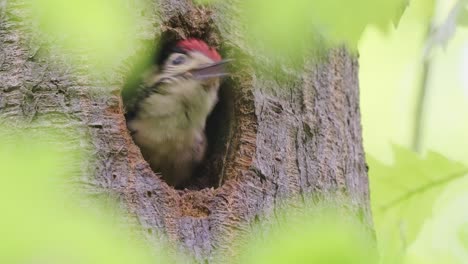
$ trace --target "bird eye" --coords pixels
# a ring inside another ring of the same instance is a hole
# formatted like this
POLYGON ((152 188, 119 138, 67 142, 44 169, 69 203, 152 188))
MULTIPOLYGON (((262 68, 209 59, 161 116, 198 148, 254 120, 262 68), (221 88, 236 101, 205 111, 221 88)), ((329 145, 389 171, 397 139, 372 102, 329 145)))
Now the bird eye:
POLYGON ((183 55, 179 55, 181 56, 177 56, 173 61, 172 59, 172 63, 173 65, 177 65, 181 64, 185 62, 185 56, 183 55))

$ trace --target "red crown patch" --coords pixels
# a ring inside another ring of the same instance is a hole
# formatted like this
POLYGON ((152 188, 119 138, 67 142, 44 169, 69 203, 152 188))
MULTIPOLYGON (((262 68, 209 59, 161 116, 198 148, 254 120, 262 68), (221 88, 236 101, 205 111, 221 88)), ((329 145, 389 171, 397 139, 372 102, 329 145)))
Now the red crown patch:
POLYGON ((221 57, 219 53, 213 48, 209 47, 204 41, 198 39, 192 38, 191 38, 184 40, 180 40, 182 41, 178 42, 177 47, 183 50, 188 51, 196 51, 200 52, 206 56, 210 58, 215 62, 221 61, 221 57))

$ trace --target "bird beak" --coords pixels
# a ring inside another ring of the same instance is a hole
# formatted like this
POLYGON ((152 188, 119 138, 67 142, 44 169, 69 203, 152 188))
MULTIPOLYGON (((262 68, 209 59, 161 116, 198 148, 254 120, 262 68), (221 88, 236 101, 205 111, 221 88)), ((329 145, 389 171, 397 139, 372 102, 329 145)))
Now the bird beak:
POLYGON ((231 60, 222 60, 222 61, 209 64, 205 65, 201 67, 190 71, 190 72, 195 78, 200 80, 212 78, 217 78, 226 76, 230 75, 226 69, 226 63, 233 61, 231 60))

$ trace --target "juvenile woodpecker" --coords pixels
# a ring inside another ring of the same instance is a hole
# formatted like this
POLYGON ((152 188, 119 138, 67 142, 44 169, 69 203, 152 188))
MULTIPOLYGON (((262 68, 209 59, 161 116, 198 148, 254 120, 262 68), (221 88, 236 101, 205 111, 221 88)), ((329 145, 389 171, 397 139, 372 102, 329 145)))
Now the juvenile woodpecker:
POLYGON ((168 184, 178 187, 191 178, 194 168, 203 160, 207 145, 205 134, 205 127, 207 118, 217 102, 217 94, 219 89, 221 77, 227 75, 224 66, 227 61, 223 61, 218 52, 201 40, 191 38, 180 41, 172 48, 172 52, 162 64, 147 71, 142 78, 143 79, 133 96, 128 96, 123 91, 123 98, 126 109, 127 125, 135 142, 139 147, 144 157, 155 172, 159 172, 168 184))

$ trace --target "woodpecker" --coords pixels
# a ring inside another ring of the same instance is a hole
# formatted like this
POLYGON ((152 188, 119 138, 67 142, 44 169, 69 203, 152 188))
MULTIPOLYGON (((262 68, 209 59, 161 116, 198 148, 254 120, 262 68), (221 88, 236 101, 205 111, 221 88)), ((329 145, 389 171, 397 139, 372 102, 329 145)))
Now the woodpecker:
POLYGON ((202 161, 205 155, 207 144, 205 133, 206 121, 218 100, 218 91, 222 77, 227 75, 225 64, 229 60, 222 60, 220 55, 214 48, 210 47, 202 40, 191 38, 176 43, 167 57, 159 66, 153 66, 144 73, 137 87, 132 87, 133 91, 121 91, 126 111, 127 126, 131 133, 134 141, 154 171, 160 173, 165 181, 170 185, 177 187, 187 182, 192 176, 194 170, 202 161))

